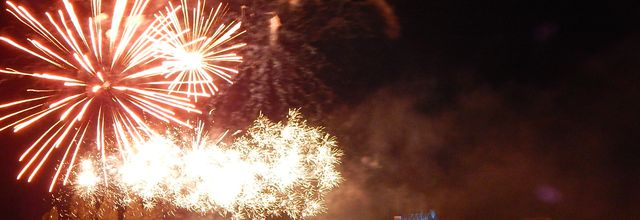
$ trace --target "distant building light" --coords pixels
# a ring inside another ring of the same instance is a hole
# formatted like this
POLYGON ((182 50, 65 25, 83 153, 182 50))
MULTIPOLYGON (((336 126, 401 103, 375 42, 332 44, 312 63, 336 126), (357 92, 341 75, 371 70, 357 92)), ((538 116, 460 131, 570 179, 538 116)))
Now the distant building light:
POLYGON ((435 211, 433 210, 428 211, 430 212, 425 213, 421 213, 413 214, 398 216, 394 216, 394 220, 439 220, 439 219, 435 211))

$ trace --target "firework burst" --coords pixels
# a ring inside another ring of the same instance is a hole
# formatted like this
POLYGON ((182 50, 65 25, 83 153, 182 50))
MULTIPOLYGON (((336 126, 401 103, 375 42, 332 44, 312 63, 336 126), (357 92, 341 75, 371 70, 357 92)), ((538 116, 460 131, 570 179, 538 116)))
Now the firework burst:
MULTIPOLYGON (((150 124, 144 120, 148 117, 169 123, 190 127, 189 123, 178 118, 177 111, 200 113, 184 93, 171 93, 168 89, 158 86, 163 80, 163 68, 157 57, 156 42, 176 38, 176 33, 164 32, 170 24, 167 18, 147 19, 144 14, 150 0, 115 0, 112 10, 104 13, 101 0, 92 0, 90 16, 84 17, 78 16, 76 8, 69 0, 62 0, 63 8, 53 13, 45 13, 46 19, 41 21, 25 8, 12 2, 7 2, 7 11, 38 35, 40 40, 26 38, 23 44, 6 37, 0 37, 2 41, 45 62, 51 67, 37 72, 19 70, 8 68, 0 70, 4 74, 32 77, 45 83, 46 88, 28 89, 27 98, 0 105, 0 108, 14 110, 0 118, 0 122, 4 122, 0 130, 12 128, 15 133, 37 124, 55 120, 19 158, 26 163, 18 175, 18 180, 28 175, 27 181, 32 181, 47 160, 60 148, 64 151, 49 189, 53 189, 59 177, 64 177, 63 184, 67 183, 73 167, 77 165, 76 158, 80 149, 85 147, 85 142, 92 142, 100 155, 102 175, 106 181, 106 157, 110 152, 119 152, 122 157, 135 146, 154 134, 150 124)), ((190 96, 208 95, 189 93, 190 96)), ((177 11, 179 7, 171 9, 177 11)))
MULTIPOLYGON (((263 219, 267 216, 284 214, 297 219, 316 215, 324 211, 324 196, 342 180, 340 174, 336 169, 341 153, 336 147, 334 139, 319 128, 309 127, 296 111, 292 111, 285 123, 274 123, 263 117, 256 120, 254 125, 248 129, 244 135, 236 139, 230 144, 225 144, 220 137, 210 141, 200 127, 196 132, 195 138, 189 140, 171 139, 164 136, 157 136, 137 147, 137 151, 126 156, 124 161, 115 161, 110 167, 111 182, 123 196, 119 202, 124 204, 141 200, 145 207, 150 208, 157 204, 168 204, 174 207, 204 214, 215 212, 237 219, 263 219)), ((96 169, 90 165, 82 168, 76 177, 75 188, 83 198, 91 200, 97 194, 117 194, 103 192, 112 189, 104 186, 100 181, 96 181, 96 169)), ((86 164, 92 164, 90 158, 86 164)))
POLYGON ((229 64, 242 62, 242 57, 233 52, 247 44, 241 43, 233 43, 233 39, 245 32, 240 31, 241 22, 232 22, 225 24, 221 19, 228 9, 221 3, 216 7, 207 8, 205 1, 196 1, 195 6, 191 9, 188 0, 181 0, 180 5, 176 7, 172 3, 157 15, 157 19, 167 20, 169 24, 165 28, 167 33, 176 33, 173 38, 160 42, 159 53, 158 57, 164 59, 163 66, 168 72, 164 76, 172 80, 168 88, 174 91, 185 93, 189 96, 196 94, 215 94, 219 89, 215 81, 221 81, 232 83, 231 78, 239 72, 235 68, 230 68, 229 64))

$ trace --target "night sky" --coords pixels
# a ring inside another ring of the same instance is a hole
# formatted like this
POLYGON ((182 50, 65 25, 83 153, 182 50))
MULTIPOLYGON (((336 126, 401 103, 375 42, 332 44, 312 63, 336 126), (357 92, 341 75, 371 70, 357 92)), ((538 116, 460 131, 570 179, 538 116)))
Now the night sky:
MULTIPOLYGON (((315 74, 332 92, 333 100, 313 123, 323 126, 337 137, 345 154, 341 167, 346 181, 328 197, 328 212, 316 219, 392 219, 394 215, 410 214, 433 209, 443 219, 640 219, 640 133, 640 20, 640 2, 602 1, 598 3, 574 1, 491 1, 427 0, 417 1, 387 0, 392 12, 386 15, 372 5, 358 19, 376 19, 380 22, 364 22, 373 34, 342 37, 344 28, 308 41, 335 71, 319 71, 315 74)), ((50 208, 47 175, 42 175, 30 183, 14 180, 20 167, 17 159, 34 133, 27 133, 15 136, 7 131, 0 133, 0 155, 1 219, 37 219, 50 208)), ((24 30, 7 12, 0 15, 0 34, 14 36, 24 30)), ((29 58, 3 45, 0 64, 12 67, 17 63, 23 65, 29 58)), ((17 97, 22 84, 10 77, 1 76, 0 92, 3 97, 17 97)), ((309 30, 322 29, 326 24, 310 24, 309 30)), ((380 0, 353 0, 357 2, 385 2, 380 0)), ((286 27, 289 17, 282 15, 282 23, 286 27)))

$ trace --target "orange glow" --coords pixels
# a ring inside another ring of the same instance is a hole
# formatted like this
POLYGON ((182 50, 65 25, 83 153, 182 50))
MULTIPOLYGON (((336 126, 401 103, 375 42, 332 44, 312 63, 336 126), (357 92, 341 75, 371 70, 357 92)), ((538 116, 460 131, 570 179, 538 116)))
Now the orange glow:
MULTIPOLYGON (((24 43, 5 37, 0 37, 1 41, 52 66, 40 72, 25 72, 8 68, 0 69, 1 74, 28 76, 44 82, 47 88, 27 89, 27 98, 0 105, 2 109, 17 108, 1 117, 0 121, 10 121, 1 130, 12 127, 15 132, 38 125, 50 118, 58 118, 25 152, 19 160, 28 159, 18 175, 18 179, 29 173, 28 181, 33 180, 45 163, 61 146, 64 152, 50 186, 51 191, 61 175, 65 184, 74 167, 79 150, 92 143, 81 143, 86 139, 92 141, 101 155, 104 170, 104 160, 110 153, 128 149, 121 146, 110 147, 112 141, 123 144, 137 143, 154 133, 146 120, 148 116, 153 119, 187 127, 192 126, 178 116, 176 111, 188 113, 201 113, 185 93, 172 93, 162 84, 152 84, 163 80, 162 62, 157 54, 159 42, 170 37, 175 37, 180 34, 165 32, 170 24, 168 18, 145 16, 147 6, 151 0, 115 0, 113 6, 102 7, 102 0, 91 0, 91 17, 78 16, 76 8, 70 0, 62 0, 63 7, 55 13, 45 13, 46 18, 42 22, 23 7, 7 0, 7 11, 38 35, 40 39, 25 39, 24 43), (110 139, 115 133, 115 140, 110 139)), ((106 180, 106 173, 103 174, 102 180, 106 180)))

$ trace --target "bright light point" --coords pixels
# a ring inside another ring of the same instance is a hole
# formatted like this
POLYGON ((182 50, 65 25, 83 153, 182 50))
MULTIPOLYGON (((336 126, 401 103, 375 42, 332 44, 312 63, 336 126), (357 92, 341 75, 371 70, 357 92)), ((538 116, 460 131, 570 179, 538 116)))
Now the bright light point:
POLYGON ((106 31, 105 34, 108 39, 113 39, 113 38, 115 34, 113 30, 110 29, 106 31))
POLYGON ((83 160, 81 164, 81 170, 77 177, 76 184, 79 186, 87 188, 90 187, 96 186, 99 180, 99 177, 95 174, 93 165, 91 160, 83 160))
POLYGON ((294 128, 287 126, 282 130, 282 136, 286 139, 291 139, 293 137, 294 133, 294 128))
POLYGON ((135 25, 143 23, 145 19, 144 20, 144 16, 140 16, 140 15, 138 16, 133 16, 127 17, 126 21, 128 25, 135 25))
POLYGON ((93 86, 91 90, 93 93, 97 93, 102 87, 103 86, 96 85, 94 86, 93 86))
POLYGON ((109 17, 109 15, 105 13, 101 13, 97 16, 96 16, 94 20, 98 23, 108 19, 109 17))
POLYGON ((186 70, 197 70, 203 67, 203 58, 201 54, 193 52, 186 52, 183 57, 180 57, 179 65, 180 65, 186 70))

